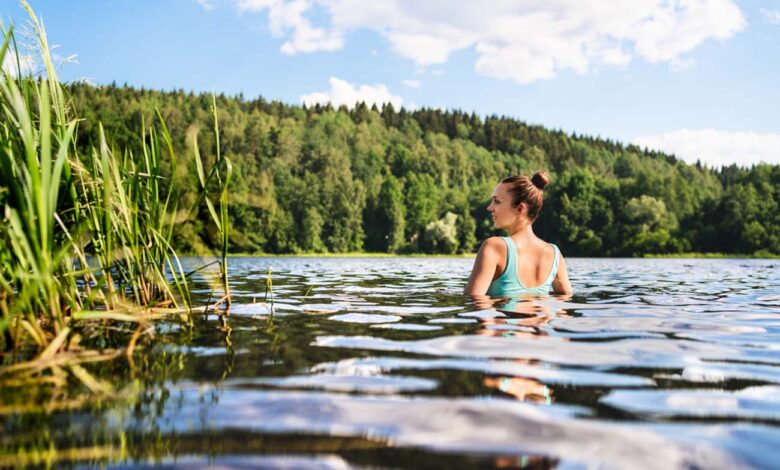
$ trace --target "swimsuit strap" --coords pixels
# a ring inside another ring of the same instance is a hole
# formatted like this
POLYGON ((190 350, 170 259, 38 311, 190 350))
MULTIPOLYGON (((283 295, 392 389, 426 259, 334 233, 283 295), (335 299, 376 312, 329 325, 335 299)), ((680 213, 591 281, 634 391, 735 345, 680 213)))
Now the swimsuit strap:
POLYGON ((554 249, 554 259, 551 270, 545 283, 546 284, 551 284, 555 278, 557 274, 559 264, 560 252, 559 248, 554 244, 550 244, 554 249))
POLYGON ((517 250, 513 240, 509 237, 502 237, 507 247, 507 257, 506 266, 504 270, 504 274, 506 274, 509 279, 515 279, 517 272, 517 250))

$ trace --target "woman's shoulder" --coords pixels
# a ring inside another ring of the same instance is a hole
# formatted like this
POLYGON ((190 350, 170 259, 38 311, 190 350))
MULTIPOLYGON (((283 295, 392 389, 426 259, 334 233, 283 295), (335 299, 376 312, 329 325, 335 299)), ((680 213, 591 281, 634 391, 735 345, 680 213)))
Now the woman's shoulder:
POLYGON ((506 244, 504 237, 493 236, 486 239, 483 243, 480 251, 481 251, 487 255, 493 254, 499 257, 506 256, 507 249, 506 244))
POLYGON ((488 238, 483 242, 483 245, 488 246, 505 246, 506 244, 505 239, 506 237, 493 236, 488 238))
POLYGON ((549 253, 562 257, 562 254, 558 246, 555 244, 539 238, 538 240, 544 252, 549 253))
POLYGON ((563 259, 563 255, 560 249, 556 244, 547 242, 549 249, 551 249, 557 261, 561 259, 563 259))

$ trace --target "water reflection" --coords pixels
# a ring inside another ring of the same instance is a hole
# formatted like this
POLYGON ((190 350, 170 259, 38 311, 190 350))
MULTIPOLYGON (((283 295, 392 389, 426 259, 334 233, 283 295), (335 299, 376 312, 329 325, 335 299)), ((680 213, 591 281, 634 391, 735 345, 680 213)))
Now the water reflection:
MULTIPOLYGON (((547 336, 547 333, 539 328, 547 323, 556 315, 568 315, 564 309, 556 309, 546 302, 550 297, 529 296, 493 299, 486 296, 472 296, 471 300, 475 307, 484 311, 492 308, 506 316, 494 317, 484 316, 480 321, 481 328, 474 333, 484 336, 495 336, 532 340, 539 336, 547 336)), ((523 376, 488 376, 483 379, 484 387, 495 389, 506 395, 521 401, 549 405, 553 403, 554 394, 551 388, 534 378, 523 376)), ((514 359, 511 363, 525 365, 534 364, 539 361, 520 359, 514 359)), ((496 465, 503 466, 513 460, 498 460, 496 465)))
MULTIPOLYGON (((229 316, 215 312, 195 317, 192 326, 174 319, 156 325, 155 342, 141 345, 132 359, 82 365, 95 377, 113 385, 114 393, 83 400, 77 385, 56 389, 45 385, 22 388, 2 385, 0 466, 60 464, 202 466, 205 462, 235 467, 263 465, 338 468, 353 466, 417 466, 454 468, 480 466, 591 466, 638 467, 652 461, 654 466, 674 468, 771 467, 780 457, 780 302, 776 293, 780 278, 774 262, 755 260, 569 260, 568 264, 577 295, 571 298, 529 297, 515 299, 465 298, 460 294, 471 264, 469 259, 239 258, 231 260, 231 288, 236 295, 229 316), (273 296, 265 291, 268 269, 272 271, 273 296)), ((197 300, 205 304, 212 294, 204 277, 194 291, 197 300)))
POLYGON ((553 402, 553 393, 550 388, 538 381, 530 378, 504 376, 495 378, 490 377, 486 377, 483 382, 485 386, 494 388, 521 401, 526 401, 549 405, 553 402))

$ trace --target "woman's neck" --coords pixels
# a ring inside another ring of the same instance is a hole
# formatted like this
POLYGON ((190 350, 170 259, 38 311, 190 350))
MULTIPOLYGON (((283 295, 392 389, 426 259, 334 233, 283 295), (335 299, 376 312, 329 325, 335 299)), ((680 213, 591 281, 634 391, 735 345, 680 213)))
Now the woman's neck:
POLYGON ((510 237, 517 241, 526 240, 530 240, 536 238, 532 228, 532 223, 527 220, 521 220, 514 226, 509 228, 510 237))

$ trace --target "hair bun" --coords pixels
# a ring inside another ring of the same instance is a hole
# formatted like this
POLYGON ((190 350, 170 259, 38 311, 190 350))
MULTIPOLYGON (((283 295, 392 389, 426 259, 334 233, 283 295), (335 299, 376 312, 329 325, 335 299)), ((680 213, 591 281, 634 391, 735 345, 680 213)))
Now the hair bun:
POLYGON ((532 177, 531 180, 532 184, 539 189, 543 191, 549 182, 549 178, 545 172, 541 171, 537 171, 532 177))

